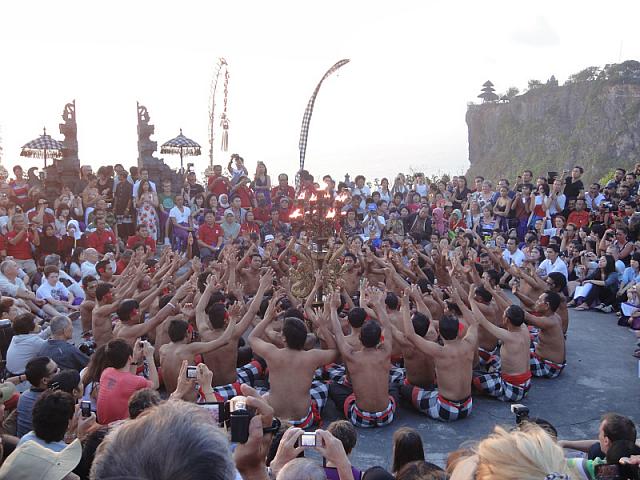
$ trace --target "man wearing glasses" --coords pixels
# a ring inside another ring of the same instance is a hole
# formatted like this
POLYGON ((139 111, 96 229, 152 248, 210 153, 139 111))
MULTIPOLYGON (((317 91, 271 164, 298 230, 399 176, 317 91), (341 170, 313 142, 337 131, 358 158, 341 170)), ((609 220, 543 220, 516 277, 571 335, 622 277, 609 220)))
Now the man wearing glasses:
POLYGON ((31 384, 31 388, 27 390, 19 397, 17 408, 17 436, 21 437, 32 430, 32 415, 33 407, 40 395, 47 389, 50 379, 61 370, 54 361, 47 357, 35 357, 27 363, 24 375, 20 375, 21 380, 25 378, 31 384))

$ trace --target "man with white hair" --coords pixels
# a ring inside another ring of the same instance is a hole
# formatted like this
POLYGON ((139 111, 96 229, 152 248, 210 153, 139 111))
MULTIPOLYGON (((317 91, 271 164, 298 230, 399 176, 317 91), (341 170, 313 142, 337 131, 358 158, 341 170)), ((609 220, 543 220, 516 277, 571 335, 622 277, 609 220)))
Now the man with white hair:
POLYGON ((0 294, 8 296, 24 301, 27 307, 33 312, 42 318, 48 316, 54 316, 58 315, 57 310, 50 305, 46 304, 44 300, 37 299, 35 294, 27 288, 24 282, 19 277, 19 265, 13 260, 5 260, 0 265, 0 294))
POLYGON ((62 315, 58 315, 50 321, 51 336, 41 348, 39 352, 39 356, 45 356, 54 360, 61 369, 71 369, 79 371, 86 367, 89 361, 89 357, 80 351, 80 350, 68 341, 72 339, 73 331, 73 326, 69 317, 62 315))

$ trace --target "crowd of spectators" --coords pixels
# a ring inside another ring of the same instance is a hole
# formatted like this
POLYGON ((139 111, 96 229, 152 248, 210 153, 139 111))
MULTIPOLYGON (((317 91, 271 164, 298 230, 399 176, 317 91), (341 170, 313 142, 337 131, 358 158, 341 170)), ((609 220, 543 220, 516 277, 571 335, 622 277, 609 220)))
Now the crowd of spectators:
POLYGON ((583 168, 536 177, 527 169, 516 180, 454 177, 431 182, 422 173, 370 182, 362 175, 338 181, 327 175, 317 180, 307 171, 299 172, 298 186, 282 172, 273 183, 265 164, 259 161, 251 175, 240 155, 233 155, 225 170, 218 164, 203 184, 191 170, 178 185, 165 178, 150 178, 148 169, 122 166, 82 167, 78 181, 53 193, 46 181, 15 166, 12 177, 0 166, 0 344, 5 380, 0 386, 1 452, 0 478, 276 479, 535 479, 596 478, 607 464, 631 478, 634 463, 640 463, 635 426, 627 416, 604 414, 597 440, 559 441, 553 426, 542 420, 521 421, 515 428, 498 428, 474 446, 450 453, 446 466, 429 463, 420 432, 406 427, 395 430, 389 467, 351 464, 359 429, 391 425, 397 408, 410 408, 439 421, 463 420, 472 414, 472 392, 512 403, 525 398, 536 377, 558 378, 565 367, 570 308, 616 314, 620 325, 640 332, 640 214, 637 210, 639 164, 630 172, 620 167, 606 184, 583 185, 583 168), (337 265, 337 276, 305 270, 305 257, 318 246, 295 212, 321 196, 337 209, 325 258, 337 265), (321 412, 330 400, 345 419, 322 425, 321 412), (303 456, 311 447, 325 459, 322 465, 303 456), (586 452, 584 458, 566 458, 562 447, 586 452), (302 299, 294 295, 305 281, 311 285, 302 299))

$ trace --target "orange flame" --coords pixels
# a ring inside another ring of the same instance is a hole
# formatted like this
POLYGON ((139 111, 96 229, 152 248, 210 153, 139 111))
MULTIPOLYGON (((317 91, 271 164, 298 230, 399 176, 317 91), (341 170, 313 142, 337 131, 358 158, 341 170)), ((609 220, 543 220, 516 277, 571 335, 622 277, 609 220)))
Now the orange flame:
POLYGON ((300 209, 296 209, 290 214, 289 218, 292 219, 296 219, 302 216, 300 209))
POLYGON ((331 219, 335 218, 336 214, 336 211, 332 208, 330 209, 329 209, 327 214, 326 217, 327 219, 331 219))
POLYGON ((347 196, 345 193, 341 193, 340 195, 336 197, 336 201, 341 203, 345 203, 348 197, 347 196))
POLYGON ((317 201, 317 197, 314 192, 314 195, 313 193, 309 199, 309 202, 315 202, 317 201))
POLYGON ((302 192, 298 195, 297 199, 299 200, 303 200, 305 199, 305 195, 304 192, 302 192))

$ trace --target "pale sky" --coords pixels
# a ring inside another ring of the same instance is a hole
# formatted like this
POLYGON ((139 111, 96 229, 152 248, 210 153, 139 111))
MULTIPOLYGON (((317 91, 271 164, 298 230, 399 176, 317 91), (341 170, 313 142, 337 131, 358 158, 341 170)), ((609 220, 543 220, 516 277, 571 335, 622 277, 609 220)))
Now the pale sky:
MULTIPOLYGON (((586 67, 640 58, 640 37, 637 33, 639 2, 551 1, 438 2, 326 1, 322 2, 146 1, 34 1, 0 2, 0 123, 5 165, 41 166, 41 160, 19 158, 20 146, 39 135, 44 125, 55 138, 62 139, 58 129, 64 104, 76 98, 80 160, 96 168, 103 164, 123 163, 127 167, 136 163, 136 99, 148 107, 159 146, 180 131, 203 146, 203 155, 194 159, 199 173, 208 165, 208 113, 210 84, 218 57, 225 56, 231 72, 228 113, 231 123, 228 154, 220 151, 220 128, 215 145, 216 162, 226 163, 231 153, 242 154, 252 174, 257 160, 265 161, 272 175, 282 171, 292 174, 298 169, 298 141, 302 116, 311 93, 327 68, 344 57, 352 61, 324 83, 317 99, 310 130, 305 167, 318 177, 328 172, 336 178, 363 173, 370 179, 410 171, 463 173, 468 167, 466 102, 475 101, 483 82, 490 78, 499 94, 512 85, 524 90, 529 79, 547 80, 553 73, 560 82, 586 67)), ((180 165, 177 157, 163 156, 172 167, 180 165)))

